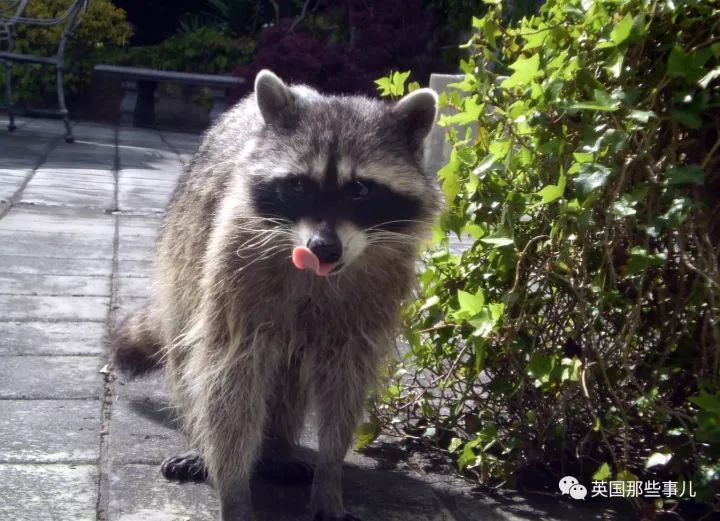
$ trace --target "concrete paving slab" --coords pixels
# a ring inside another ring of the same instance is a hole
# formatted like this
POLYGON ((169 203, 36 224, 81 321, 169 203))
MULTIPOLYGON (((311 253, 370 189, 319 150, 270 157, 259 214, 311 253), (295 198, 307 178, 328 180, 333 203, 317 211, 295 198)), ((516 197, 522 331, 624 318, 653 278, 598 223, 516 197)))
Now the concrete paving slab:
POLYGON ((10 356, 0 358, 0 399, 97 399, 102 393, 103 376, 98 372, 102 366, 100 358, 91 356, 10 356))
POLYGON ((345 508, 365 521, 404 521, 409 520, 426 521, 452 521, 456 518, 444 506, 435 494, 433 489, 410 473, 391 472, 350 467, 345 467, 344 472, 343 488, 345 508))
POLYGON ((216 521, 219 514, 219 505, 214 491, 209 485, 202 483, 185 483, 181 484, 167 481, 161 474, 157 465, 118 465, 110 469, 110 502, 108 516, 108 521, 216 521))
POLYGON ((58 321, 91 321, 105 322, 110 298, 104 297, 38 296, 27 295, 0 295, 0 309, 4 310, 0 321, 35 320, 58 321))
POLYGON ((637 518, 615 508, 589 501, 561 502, 559 497, 535 495, 522 495, 516 492, 499 490, 492 496, 471 491, 467 484, 453 483, 438 484, 433 487, 437 495, 441 498, 448 509, 456 514, 458 520, 469 521, 518 521, 541 520, 564 521, 632 521, 637 518))
POLYGON ((87 259, 113 259, 113 236, 100 237, 93 235, 62 235, 50 232, 25 232, 21 234, 10 230, 0 230, 0 254, 5 255, 71 259, 81 257, 87 259))
MULTIPOLYGON (((215 520, 218 514, 218 501, 216 493, 209 485, 202 483, 179 483, 169 482, 162 477, 157 466, 139 465, 124 465, 114 467, 111 471, 111 495, 109 521, 172 520, 215 520)), ((454 521, 455 519, 427 486, 404 475, 396 473, 371 472, 346 467, 344 485, 346 509, 366 521, 454 521)), ((256 479, 253 483, 253 500, 257 521, 294 521, 311 518, 308 507, 309 487, 299 486, 280 486, 256 479)))
POLYGON ((0 482, 0 519, 16 521, 36 521, 41 520, 64 521, 96 521, 96 510, 98 471, 95 465, 48 465, 26 464, 0 464, 0 474, 4 477, 0 482))
POLYGON ((67 144, 61 141, 51 152, 43 163, 43 168, 53 169, 58 168, 77 168, 83 165, 92 165, 92 168, 98 168, 111 170, 115 163, 115 149, 113 145, 108 143, 94 142, 96 143, 84 141, 79 143, 67 144))
POLYGON ((137 169, 123 168, 118 172, 120 183, 125 182, 132 183, 137 186, 141 186, 150 188, 157 187, 161 187, 167 189, 172 189, 176 183, 182 169, 181 165, 176 159, 166 164, 163 168, 151 169, 137 169))
POLYGON ((40 167, 36 170, 32 180, 33 183, 45 185, 51 185, 61 183, 71 186, 83 185, 107 184, 111 185, 115 184, 115 177, 112 170, 104 170, 96 168, 61 168, 53 169, 40 167))
POLYGON ((112 170, 106 169, 94 168, 93 165, 87 165, 86 169, 76 165, 75 167, 58 169, 42 167, 37 169, 33 177, 33 181, 44 181, 48 182, 61 180, 76 181, 80 183, 94 183, 98 182, 107 183, 114 183, 114 175, 112 170))
POLYGON ((141 240, 135 239, 130 240, 121 238, 118 245, 118 259, 122 261, 147 261, 155 257, 156 249, 156 243, 154 239, 145 240, 145 237, 141 240))
POLYGON ((61 258, 48 258, 28 256, 4 255, 0 246, 0 273, 61 275, 109 276, 112 271, 112 259, 61 258))
POLYGON ((158 131, 151 129, 146 129, 134 127, 121 127, 118 131, 118 141, 121 146, 152 146, 162 150, 167 149, 167 146, 158 131))
POLYGON ((159 231, 162 220, 161 216, 129 216, 121 215, 119 218, 118 231, 121 243, 125 239, 132 239, 145 238, 150 240, 145 245, 153 245, 159 231))
POLYGON ((73 129, 76 139, 76 144, 85 142, 94 143, 104 143, 114 145, 116 137, 116 130, 114 126, 104 124, 88 122, 78 122, 74 125, 73 129))
POLYGON ((21 169, 0 169, 0 201, 9 201, 19 189, 30 171, 21 169))
POLYGON ((160 177, 156 179, 148 178, 150 174, 146 174, 146 178, 140 178, 128 177, 125 171, 120 172, 118 195, 118 203, 120 210, 127 211, 144 211, 161 212, 166 208, 175 185, 174 179, 167 180, 160 177))
POLYGON ((147 301, 147 297, 118 297, 116 311, 117 309, 117 316, 121 319, 130 313, 134 312, 144 305, 147 301))
POLYGON ((113 404, 112 423, 109 436, 109 451, 110 461, 114 464, 137 463, 158 465, 167 457, 189 450, 189 443, 180 430, 170 405, 169 398, 163 387, 161 374, 155 374, 122 384, 118 383, 115 388, 118 395, 113 404))
POLYGON ((115 190, 113 185, 101 185, 97 184, 93 187, 83 186, 70 187, 62 186, 39 186, 31 182, 23 192, 21 203, 38 205, 111 209, 115 209, 115 190))
POLYGON ((118 298, 138 297, 145 298, 151 294, 152 288, 152 283, 150 278, 146 277, 118 277, 118 298))
MULTIPOLYGON (((180 162, 176 154, 167 148, 163 142, 159 142, 155 146, 150 143, 145 143, 141 145, 130 145, 121 143, 117 150, 119 159, 119 168, 126 169, 142 170, 150 172, 155 171, 165 171, 170 172, 178 170, 180 162)), ((154 176, 151 172, 149 175, 154 176)))
POLYGON ((11 133, 11 135, 17 135, 29 133, 31 131, 34 133, 48 133, 62 137, 65 131, 64 123, 60 120, 55 119, 37 118, 25 118, 26 124, 23 129, 23 133, 17 132, 11 133))
POLYGON ((118 272, 121 276, 142 277, 147 277, 151 276, 153 266, 152 261, 132 260, 119 259, 118 264, 118 272))
POLYGON ((3 154, 2 167, 6 169, 14 169, 31 170, 38 166, 38 162, 57 141, 57 136, 49 136, 24 134, 13 134, 7 135, 0 133, 3 140, 3 154))
POLYGON ((192 153, 198 148, 202 140, 202 136, 195 134, 164 131, 160 134, 172 147, 181 152, 192 153))
POLYGON ((103 322, 0 322, 0 356, 15 355, 99 355, 105 352, 106 326, 103 322))
POLYGON ((114 217, 99 212, 82 209, 63 208, 25 207, 15 207, 0 220, 0 230, 11 230, 17 232, 37 232, 63 234, 75 234, 83 236, 96 235, 105 238, 112 237, 114 232, 114 217))
POLYGON ((99 431, 101 407, 99 401, 73 400, 0 400, 0 463, 94 463, 99 455, 99 431))
POLYGON ((110 278, 105 276, 60 276, 31 274, 33 275, 21 274, 5 275, 0 272, 0 294, 48 296, 110 296, 110 278))
MULTIPOLYGON (((160 375, 155 375, 117 387, 119 396, 113 408, 113 425, 110 435, 110 455, 115 465, 125 463, 152 463, 156 466, 147 469, 134 465, 125 465, 124 472, 132 475, 166 499, 173 510, 167 511, 156 507, 142 512, 149 518, 170 512, 174 515, 186 515, 182 501, 177 504, 176 489, 159 477, 158 465, 167 456, 188 450, 187 440, 178 433, 175 419, 168 407, 168 395, 163 389, 160 375)), ((351 513, 358 514, 364 521, 451 520, 455 519, 435 494, 430 485, 406 473, 379 471, 374 460, 352 452, 346 460, 344 485, 346 506, 351 513)), ((267 521, 274 520, 281 521, 310 518, 306 507, 309 494, 308 487, 281 487, 259 479, 253 483, 254 501, 259 512, 259 520, 267 521)), ((317 445, 311 429, 303 437, 303 442, 312 449, 317 445)), ((205 493, 201 484, 181 485, 188 488, 190 494, 205 493)), ((217 499, 212 495, 204 499, 209 507, 215 508, 217 499)), ((307 458, 313 460, 312 452, 307 458)))

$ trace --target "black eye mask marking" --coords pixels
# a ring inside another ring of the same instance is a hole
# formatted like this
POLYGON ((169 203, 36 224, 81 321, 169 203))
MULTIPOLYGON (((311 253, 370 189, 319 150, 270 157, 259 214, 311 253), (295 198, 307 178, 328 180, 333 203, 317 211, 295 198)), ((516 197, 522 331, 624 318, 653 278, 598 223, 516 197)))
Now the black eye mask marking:
POLYGON ((398 193, 389 187, 368 179, 359 178, 349 182, 339 188, 322 188, 307 175, 291 175, 285 177, 261 181, 253 185, 251 194, 254 206, 258 214, 264 217, 282 218, 294 221, 304 218, 310 218, 333 222, 339 220, 349 221, 362 228, 376 227, 387 230, 400 230, 407 227, 409 221, 417 219, 421 216, 421 202, 416 198, 398 193))
POLYGON ((313 180, 303 175, 291 175, 281 178, 258 182, 252 188, 252 200, 258 214, 264 217, 281 218, 296 221, 309 215, 314 207, 320 189, 313 180))

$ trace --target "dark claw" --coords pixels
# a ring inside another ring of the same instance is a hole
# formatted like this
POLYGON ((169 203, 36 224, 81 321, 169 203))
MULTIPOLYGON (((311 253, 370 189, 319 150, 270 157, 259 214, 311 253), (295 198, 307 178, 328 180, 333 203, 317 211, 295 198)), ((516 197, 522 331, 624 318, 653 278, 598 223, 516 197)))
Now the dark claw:
POLYGON ((258 461, 254 472, 259 476, 279 484, 291 485, 295 484, 306 485, 312 483, 314 472, 313 466, 305 462, 297 460, 286 461, 269 459, 258 461))
POLYGON ((170 480, 185 481, 203 481, 207 480, 207 470, 202 456, 196 452, 190 452, 168 458, 161 463, 161 471, 165 478, 170 480))

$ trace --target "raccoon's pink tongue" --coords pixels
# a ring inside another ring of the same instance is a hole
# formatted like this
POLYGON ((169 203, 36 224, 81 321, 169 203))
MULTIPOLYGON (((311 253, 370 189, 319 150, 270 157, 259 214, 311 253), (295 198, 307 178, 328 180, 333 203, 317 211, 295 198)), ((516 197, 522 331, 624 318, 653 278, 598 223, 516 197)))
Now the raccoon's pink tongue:
POLYGON ((313 272, 318 276, 326 276, 334 269, 337 263, 321 263, 315 254, 309 249, 303 246, 299 246, 294 248, 292 256, 292 260, 295 267, 301 270, 308 270, 313 272))

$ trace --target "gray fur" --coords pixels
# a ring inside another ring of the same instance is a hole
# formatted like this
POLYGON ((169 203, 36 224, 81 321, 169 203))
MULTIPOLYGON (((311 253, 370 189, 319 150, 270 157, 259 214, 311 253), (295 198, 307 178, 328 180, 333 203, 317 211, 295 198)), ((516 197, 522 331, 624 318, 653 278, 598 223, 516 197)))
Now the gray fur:
MULTIPOLYGON (((257 79, 259 101, 253 94, 233 108, 208 133, 176 189, 165 218, 158 246, 153 303, 125 324, 142 324, 142 332, 152 323, 165 364, 166 377, 183 424, 195 448, 203 454, 209 475, 220 495, 223 521, 251 519, 248 478, 263 449, 271 445, 289 451, 297 442, 307 407, 314 404, 319 416, 319 453, 311 495, 312 514, 319 519, 342 519, 344 514, 340 482, 341 466, 370 387, 376 382, 378 367, 395 342, 401 304, 414 287, 414 267, 420 240, 426 236, 440 203, 431 178, 421 171, 421 143, 435 117, 435 96, 425 90, 400 106, 401 118, 389 104, 367 98, 324 96, 304 86, 287 87, 270 72, 262 72, 257 79), (341 176, 359 170, 421 200, 423 214, 416 222, 408 223, 402 233, 376 235, 353 261, 338 274, 323 278, 296 269, 289 261, 293 246, 299 245, 298 230, 286 223, 256 217, 248 190, 254 180, 298 171, 321 177, 320 164, 329 157, 339 158, 341 176)), ((122 327, 115 334, 126 350, 134 337, 139 350, 148 353, 145 339, 122 327)))

